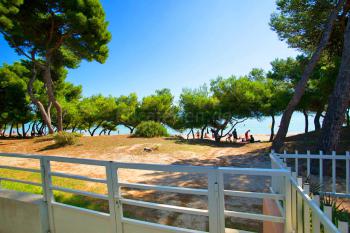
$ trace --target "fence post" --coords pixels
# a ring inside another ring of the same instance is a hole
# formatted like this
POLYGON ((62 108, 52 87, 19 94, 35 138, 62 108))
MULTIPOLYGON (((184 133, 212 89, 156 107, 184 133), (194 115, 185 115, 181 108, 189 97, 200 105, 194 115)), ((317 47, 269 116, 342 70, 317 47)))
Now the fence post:
MULTIPOLYGON (((332 220, 332 206, 324 206, 324 211, 326 215, 330 220, 331 222, 332 220)), ((325 227, 325 232, 327 233, 330 231, 326 228, 325 227)))
MULTIPOLYGON (((303 206, 304 212, 304 233, 310 233, 310 209, 308 205, 304 204, 303 206)), ((310 195, 310 189, 309 184, 304 184, 303 190, 304 188, 304 192, 306 195, 310 195)))
POLYGON ((297 155, 298 157, 298 152, 296 149, 295 151, 296 156, 295 161, 295 170, 297 178, 299 175, 297 174, 299 174, 298 170, 299 170, 298 160, 297 155))
POLYGON ((120 196, 119 195, 119 189, 117 183, 118 183, 116 170, 114 166, 112 161, 110 161, 106 167, 107 188, 108 190, 109 210, 111 219, 112 229, 111 227, 112 233, 121 233, 123 232, 122 227, 122 223, 121 219, 122 215, 121 206, 120 202, 115 198, 120 196))
MULTIPOLYGON (((311 165, 310 164, 311 159, 308 157, 307 160, 307 177, 309 177, 311 173, 310 170, 311 165)), ((307 150, 307 156, 310 156, 310 150, 307 150)))
MULTIPOLYGON (((296 211, 297 203, 297 195, 296 191, 293 187, 292 185, 292 187, 292 216, 293 230, 295 231, 297 228, 297 209, 296 211)), ((294 172, 292 172, 292 178, 296 179, 296 173, 294 172)))
POLYGON ((285 221, 284 232, 289 233, 290 233, 293 231, 292 220, 292 192, 290 180, 291 173, 291 169, 289 167, 289 173, 284 176, 285 190, 285 221))
MULTIPOLYGON (((318 233, 322 232, 320 230, 320 222, 317 215, 313 213, 312 214, 312 232, 314 233, 318 233)), ((316 206, 320 206, 320 199, 319 195, 314 195, 313 198, 314 202, 318 205, 316 206)))
MULTIPOLYGON (((349 151, 346 151, 346 193, 349 193, 349 176, 350 174, 349 175, 350 170, 349 172, 350 166, 349 162, 350 156, 349 151)), ((1 189, 1 185, 0 187, 1 189)))
POLYGON ((51 188, 52 184, 51 173, 50 161, 43 157, 41 158, 40 159, 40 166, 42 185, 43 193, 43 197, 44 201, 46 204, 48 212, 49 227, 49 231, 50 233, 54 233, 55 231, 55 227, 54 220, 52 203, 54 202, 54 196, 51 188))
MULTIPOLYGON (((298 232, 302 233, 303 231, 303 219, 302 215, 303 211, 302 209, 303 199, 298 194, 297 196, 297 232, 300 233, 298 232)), ((298 177, 297 179, 298 185, 302 187, 303 185, 303 181, 301 177, 298 177)))
POLYGON ((208 200, 209 222, 209 233, 225 233, 225 226, 224 203, 224 189, 223 174, 217 168, 213 171, 208 172, 208 200))
POLYGON ((348 229, 349 225, 348 227, 348 222, 338 221, 338 228, 341 233, 348 233, 348 229))
POLYGON ((334 150, 332 153, 333 158, 332 161, 332 192, 334 192, 335 194, 336 190, 336 161, 335 159, 336 153, 334 150))
MULTIPOLYGON (((323 191, 323 158, 320 158, 319 161, 319 179, 320 187, 320 191, 323 191)), ((323 151, 319 151, 320 156, 322 157, 323 153, 323 151)))

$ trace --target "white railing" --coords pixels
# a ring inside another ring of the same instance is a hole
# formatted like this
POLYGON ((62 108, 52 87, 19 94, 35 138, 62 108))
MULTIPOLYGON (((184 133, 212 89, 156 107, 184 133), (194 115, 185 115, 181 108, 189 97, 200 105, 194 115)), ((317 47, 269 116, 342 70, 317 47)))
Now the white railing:
POLYGON ((331 155, 327 155, 320 151, 319 154, 311 154, 309 150, 306 154, 299 154, 297 150, 294 154, 289 154, 288 155, 286 151, 282 154, 273 153, 277 156, 282 159, 287 163, 294 161, 293 171, 295 172, 297 177, 301 176, 302 170, 302 166, 300 166, 300 160, 306 160, 306 166, 304 171, 305 177, 303 178, 309 177, 316 172, 311 172, 311 161, 319 161, 319 167, 313 167, 313 171, 314 170, 318 171, 318 182, 320 186, 320 193, 324 193, 330 195, 346 198, 350 198, 350 187, 349 183, 350 173, 350 153, 348 152, 344 155, 337 155, 334 150, 331 155), (324 179, 325 177, 324 167, 325 161, 331 161, 331 167, 329 168, 331 171, 331 183, 330 181, 331 189, 330 191, 325 190, 326 184, 324 179), (337 176, 337 162, 341 162, 345 163, 345 179, 337 176), (345 187, 341 190, 337 189, 337 183, 341 183, 345 183, 345 187), (337 182, 337 180, 342 179, 340 182, 337 182))
MULTIPOLYGON (((288 232, 308 233, 312 232, 314 233, 323 232, 320 230, 324 228, 324 232, 335 232, 348 233, 348 223, 339 221, 338 224, 338 229, 332 221, 332 207, 324 206, 322 211, 320 207, 320 196, 310 194, 310 188, 309 184, 303 184, 302 177, 298 177, 297 170, 298 172, 298 165, 296 166, 296 170, 292 172, 291 168, 287 166, 286 159, 292 157, 287 154, 277 154, 273 152, 270 155, 272 168, 278 169, 288 169, 291 175, 289 177, 290 181, 285 189, 281 189, 281 181, 277 178, 273 178, 271 182, 271 188, 277 192, 286 191, 285 195, 287 200, 287 205, 285 206, 287 215, 286 218, 292 221, 286 221, 288 232)), ((306 158, 314 158, 309 152, 306 158)), ((307 170, 310 171, 310 161, 308 161, 307 170)), ((297 160, 300 158, 304 158, 303 156, 297 155, 297 160)))
MULTIPOLYGON (((139 232, 143 232, 144 227, 151 228, 158 232, 172 232, 195 233, 206 232, 179 227, 170 226, 132 219, 124 216, 123 211, 123 206, 128 205, 208 217, 209 221, 209 227, 208 231, 211 233, 225 233, 225 217, 233 217, 263 221, 268 221, 278 223, 284 223, 285 227, 285 232, 291 232, 291 217, 290 188, 294 186, 298 192, 304 193, 299 190, 299 186, 295 186, 288 170, 281 166, 277 166, 273 169, 246 168, 224 167, 194 166, 167 165, 124 163, 96 160, 48 156, 26 155, 16 154, 0 154, 0 157, 28 159, 34 159, 40 162, 40 169, 31 169, 9 166, 0 166, 0 169, 6 169, 37 173, 41 174, 41 183, 11 178, 0 177, 0 180, 23 183, 25 184, 39 186, 43 188, 43 197, 47 204, 49 221, 50 233, 55 233, 57 220, 54 214, 54 210, 60 207, 77 209, 83 213, 91 213, 109 218, 111 225, 111 232, 116 233, 128 233, 125 229, 125 224, 130 224, 136 226, 139 232), (127 169, 144 170, 168 172, 201 174, 205 176, 208 184, 206 188, 190 188, 174 186, 155 185, 123 182, 118 178, 118 172, 121 169, 127 169), (203 209, 193 208, 131 199, 124 197, 121 192, 122 187, 126 188, 186 194, 201 196, 207 196, 208 204, 208 209, 203 209), (280 216, 234 211, 225 209, 225 196, 237 197, 264 198, 274 199, 280 208, 280 216), (281 185, 270 192, 251 192, 236 190, 227 190, 224 186, 224 174, 252 176, 264 176, 271 177, 274 185, 278 182, 281 185), (109 202, 109 214, 105 214, 90 210, 75 207, 56 202, 52 191, 60 191, 105 200, 109 202), (54 172, 52 168, 52 162, 57 163, 82 164, 103 167, 105 170, 106 179, 99 179, 86 176, 76 175, 59 172, 54 172), (54 185, 52 181, 52 177, 59 177, 92 182, 106 185, 108 191, 107 194, 103 194, 68 188, 54 185)), ((315 209, 323 225, 332 232, 338 232, 332 223, 328 221, 308 198, 306 203, 311 203, 310 207, 315 209)))

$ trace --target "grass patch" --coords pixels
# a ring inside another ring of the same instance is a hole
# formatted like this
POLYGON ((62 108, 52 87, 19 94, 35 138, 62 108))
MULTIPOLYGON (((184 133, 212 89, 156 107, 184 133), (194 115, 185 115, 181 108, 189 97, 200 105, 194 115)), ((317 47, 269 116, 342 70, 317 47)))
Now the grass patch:
MULTIPOLYGON (((59 191, 54 191, 54 196, 56 201, 60 203, 93 210, 108 213, 108 201, 97 199, 75 194, 67 193, 59 191)), ((102 184, 98 184, 90 182, 81 181, 67 178, 53 177, 52 181, 53 185, 72 189, 91 192, 101 194, 106 194, 107 190, 106 185, 102 184)), ((15 171, 7 169, 0 169, 0 177, 9 178, 16 178, 14 179, 29 181, 41 183, 41 175, 36 173, 27 172, 21 171, 15 171)), ((41 187, 37 186, 8 181, 3 180, 1 183, 1 188, 15 191, 22 192, 37 194, 42 195, 43 191, 41 187)))

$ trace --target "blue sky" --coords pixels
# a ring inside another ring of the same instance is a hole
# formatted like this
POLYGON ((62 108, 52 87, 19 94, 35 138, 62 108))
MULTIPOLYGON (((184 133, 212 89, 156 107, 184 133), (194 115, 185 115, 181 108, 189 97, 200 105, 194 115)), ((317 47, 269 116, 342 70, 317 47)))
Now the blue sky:
MULTIPOLYGON (((268 70, 273 59, 294 56, 298 53, 279 40, 276 33, 272 31, 268 25, 271 13, 275 10, 275 0, 249 0, 243 1, 233 0, 108 0, 102 0, 113 39, 109 45, 110 53, 108 60, 105 64, 82 62, 78 69, 70 70, 68 76, 68 81, 82 85, 84 97, 99 93, 116 96, 135 92, 141 97, 153 93, 156 89, 169 88, 178 97, 184 87, 194 88, 206 83, 218 76, 241 75, 247 74, 251 69, 256 67, 268 70)), ((0 63, 11 63, 18 60, 17 56, 1 37, 0 42, 0 63)))

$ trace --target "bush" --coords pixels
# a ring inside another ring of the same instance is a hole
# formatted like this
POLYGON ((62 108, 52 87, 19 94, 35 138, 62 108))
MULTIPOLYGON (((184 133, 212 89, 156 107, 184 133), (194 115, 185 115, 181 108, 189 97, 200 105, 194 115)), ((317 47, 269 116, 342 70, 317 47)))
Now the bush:
POLYGON ((142 137, 149 137, 147 138, 153 137, 157 137, 168 136, 168 133, 166 128, 161 124, 157 122, 151 121, 143 121, 145 122, 141 122, 136 128, 135 136, 142 137))
POLYGON ((75 133, 71 133, 62 131, 55 134, 53 138, 54 138, 55 144, 59 146, 73 145, 77 143, 78 142, 78 138, 82 136, 81 134, 75 133))

